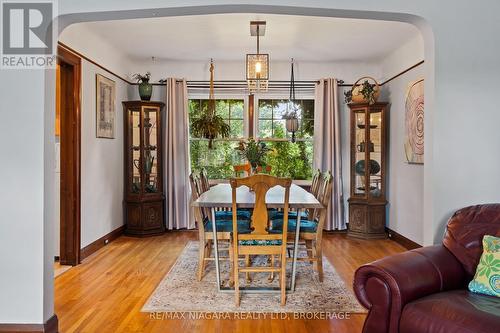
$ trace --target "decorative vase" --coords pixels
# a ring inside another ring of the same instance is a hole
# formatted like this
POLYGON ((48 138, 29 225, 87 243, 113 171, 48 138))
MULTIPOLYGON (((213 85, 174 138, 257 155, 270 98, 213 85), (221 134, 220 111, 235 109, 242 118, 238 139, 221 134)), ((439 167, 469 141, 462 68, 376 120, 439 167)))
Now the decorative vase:
POLYGON ((152 84, 148 82, 141 82, 139 85, 139 93, 141 100, 145 101, 149 101, 151 99, 152 93, 152 84))

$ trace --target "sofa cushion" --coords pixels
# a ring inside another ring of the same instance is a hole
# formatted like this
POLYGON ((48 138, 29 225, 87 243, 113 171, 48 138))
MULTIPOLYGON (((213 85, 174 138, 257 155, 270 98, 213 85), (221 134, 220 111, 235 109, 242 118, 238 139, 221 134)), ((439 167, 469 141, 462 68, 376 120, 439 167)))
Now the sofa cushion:
POLYGON ((445 236, 443 240, 443 245, 459 260, 470 277, 474 275, 481 255, 483 251, 482 246, 482 240, 484 235, 492 235, 500 238, 500 204, 486 204, 467 207, 459 210, 455 212, 448 222, 445 236))
POLYGON ((469 284, 469 290, 473 292, 499 297, 500 297, 500 238, 487 235, 485 235, 483 239, 483 253, 481 257, 473 280, 469 284))
POLYGON ((497 331, 500 326, 500 299, 495 297, 476 294, 470 292, 466 290, 455 290, 433 294, 416 300, 407 304, 403 309, 400 321, 400 332, 409 333, 415 333, 419 332, 424 333, 450 332, 459 333, 489 333, 497 331))

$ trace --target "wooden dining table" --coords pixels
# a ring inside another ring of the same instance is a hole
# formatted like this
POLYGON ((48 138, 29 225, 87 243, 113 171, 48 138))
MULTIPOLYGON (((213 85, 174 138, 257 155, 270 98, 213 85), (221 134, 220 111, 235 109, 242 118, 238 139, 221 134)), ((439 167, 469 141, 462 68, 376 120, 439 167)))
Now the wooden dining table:
MULTIPOLYGON (((217 208, 232 208, 232 189, 230 184, 218 184, 213 186, 207 191, 201 194, 197 200, 192 203, 193 206, 208 208, 211 210, 211 218, 213 234, 216 275, 217 287, 218 291, 230 291, 235 289, 229 288, 222 288, 221 281, 219 261, 219 254, 215 216, 215 212, 217 208)), ((302 209, 319 209, 323 208, 320 202, 312 194, 296 184, 292 184, 290 189, 289 202, 289 208, 297 211, 297 219, 293 249, 292 272, 290 287, 287 289, 293 292, 295 288, 297 257, 299 243, 300 217, 302 209)), ((266 197, 266 204, 268 208, 284 208, 284 199, 285 189, 280 186, 276 186, 268 190, 266 197)), ((242 186, 237 189, 236 200, 238 208, 253 208, 255 203, 255 194, 249 190, 247 186, 242 186)), ((254 289, 242 290, 249 293, 254 289)))

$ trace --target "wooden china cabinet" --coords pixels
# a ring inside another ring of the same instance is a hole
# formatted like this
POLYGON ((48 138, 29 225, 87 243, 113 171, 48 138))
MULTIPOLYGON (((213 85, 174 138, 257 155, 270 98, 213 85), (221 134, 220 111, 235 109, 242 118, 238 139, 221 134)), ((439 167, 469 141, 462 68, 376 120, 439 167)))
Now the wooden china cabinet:
POLYGON ((122 103, 124 110, 124 144, 125 189, 124 202, 126 234, 136 236, 145 236, 159 234, 165 232, 164 215, 165 198, 163 180, 163 167, 162 122, 164 103, 148 101, 127 101, 122 103))
POLYGON ((385 226, 386 216, 386 168, 387 136, 388 130, 387 125, 388 103, 360 104, 350 103, 349 106, 351 115, 350 120, 351 145, 350 173, 349 224, 348 236, 368 239, 381 238, 386 238, 385 226))

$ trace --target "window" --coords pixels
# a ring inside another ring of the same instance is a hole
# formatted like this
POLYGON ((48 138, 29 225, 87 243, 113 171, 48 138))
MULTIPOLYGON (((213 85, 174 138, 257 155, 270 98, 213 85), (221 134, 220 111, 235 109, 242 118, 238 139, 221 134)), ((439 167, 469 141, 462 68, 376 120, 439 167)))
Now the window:
MULTIPOLYGON (((225 179, 234 176, 233 165, 238 163, 235 149, 239 140, 246 138, 245 113, 245 104, 243 99, 216 99, 216 113, 222 117, 230 126, 230 138, 218 140, 213 149, 208 149, 208 140, 200 138, 196 138, 190 137, 190 150, 191 170, 198 171, 202 168, 206 168, 209 179, 225 179)), ((208 99, 189 99, 189 118, 190 120, 199 116, 202 112, 206 112, 208 105, 208 99)))
MULTIPOLYGON (((314 100, 310 99, 296 100, 299 122, 299 130, 296 134, 296 143, 290 142, 291 134, 286 131, 285 122, 282 118, 288 109, 290 102, 286 99, 255 99, 255 138, 265 142, 272 150, 267 157, 267 162, 271 169, 271 174, 283 177, 290 177, 294 179, 311 179, 312 174, 314 120, 314 100)), ((218 115, 222 116, 231 128, 229 138, 216 140, 213 150, 208 149, 208 140, 190 137, 190 147, 191 169, 195 171, 205 168, 210 179, 226 179, 234 175, 233 165, 244 163, 235 150, 240 140, 248 138, 249 121, 245 107, 245 99, 216 99, 216 111, 218 115)), ((208 99, 189 99, 189 114, 190 120, 207 111, 208 99)))
POLYGON ((299 125, 299 130, 296 134, 296 143, 290 142, 291 134, 286 131, 285 120, 282 119, 283 115, 287 112, 290 106, 288 100, 280 99, 259 99, 258 104, 258 138, 262 141, 266 142, 273 150, 268 156, 268 162, 274 175, 296 179, 310 179, 312 175, 313 143, 314 127, 314 100, 310 99, 297 100, 295 106, 298 111, 299 125))

